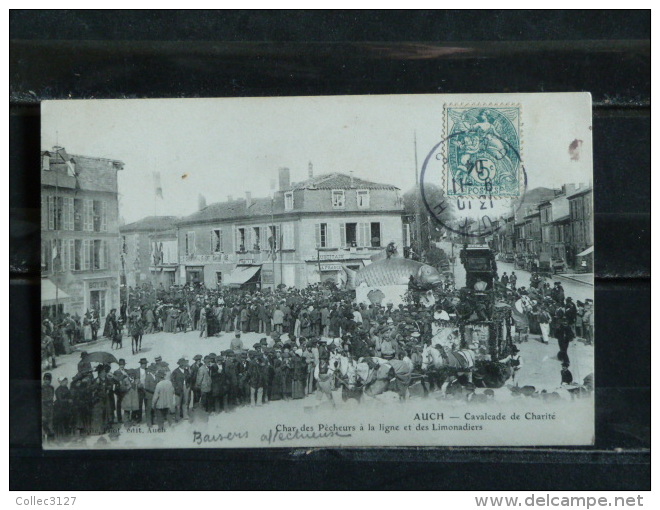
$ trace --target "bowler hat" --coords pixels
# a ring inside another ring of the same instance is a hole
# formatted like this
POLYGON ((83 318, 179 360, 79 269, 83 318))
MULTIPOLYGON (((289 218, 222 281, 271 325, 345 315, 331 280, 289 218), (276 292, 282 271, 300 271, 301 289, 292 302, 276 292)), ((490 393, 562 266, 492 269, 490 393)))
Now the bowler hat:
POLYGON ((120 366, 124 366, 126 363, 125 359, 119 359, 118 361, 118 365, 120 366))
POLYGON ((139 360, 139 364, 147 364, 148 362, 146 358, 142 358, 139 360))
POLYGON ((193 357, 193 360, 197 361, 202 360, 202 355, 198 354, 193 357))

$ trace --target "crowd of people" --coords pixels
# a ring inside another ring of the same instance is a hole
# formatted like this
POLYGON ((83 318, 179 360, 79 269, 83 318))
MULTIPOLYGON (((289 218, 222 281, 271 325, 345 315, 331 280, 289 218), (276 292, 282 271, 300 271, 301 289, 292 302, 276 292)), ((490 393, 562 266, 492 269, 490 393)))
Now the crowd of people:
MULTIPOLYGON (((434 291, 432 303, 419 299, 419 293, 395 307, 392 303, 354 303, 354 292, 321 283, 302 289, 281 287, 275 290, 251 291, 221 288, 211 290, 201 285, 176 286, 167 290, 144 287, 132 290, 118 314, 114 309, 105 319, 103 335, 121 346, 121 336, 131 336, 133 353, 140 352, 142 336, 162 332, 174 334, 194 330, 203 338, 231 335, 230 347, 220 352, 199 353, 166 362, 159 356, 151 361, 141 357, 138 367, 127 368, 125 360, 119 359, 115 371, 109 362, 93 366, 84 350, 72 379, 58 378, 56 388, 49 371, 43 375, 43 424, 45 437, 62 439, 109 432, 118 423, 139 424, 161 427, 180 420, 194 419, 197 414, 229 412, 240 406, 261 406, 273 401, 305 398, 313 394, 335 406, 333 392, 341 389, 341 399, 361 398, 368 384, 381 383, 380 391, 393 390, 404 400, 412 382, 420 381, 425 394, 448 382, 445 392, 456 398, 478 398, 470 371, 475 367, 458 365, 451 378, 441 380, 433 370, 464 347, 475 359, 507 365, 513 378, 523 363, 515 343, 529 340, 529 334, 538 334, 544 343, 553 335, 561 346, 558 358, 562 365, 562 383, 569 366, 568 343, 577 336, 593 342, 592 300, 575 304, 565 294, 559 281, 551 288, 542 281, 528 289, 516 286, 515 274, 495 278, 493 299, 481 300, 466 289, 434 291), (491 346, 470 339, 463 326, 475 322, 493 320, 497 317, 500 346, 494 354, 491 346), (258 342, 245 346, 246 333, 257 333, 258 342), (516 304, 522 304, 522 319, 516 311, 516 304), (441 332, 451 332, 439 340, 441 332)), ((42 333, 45 343, 52 343, 57 328, 46 318, 42 333)))

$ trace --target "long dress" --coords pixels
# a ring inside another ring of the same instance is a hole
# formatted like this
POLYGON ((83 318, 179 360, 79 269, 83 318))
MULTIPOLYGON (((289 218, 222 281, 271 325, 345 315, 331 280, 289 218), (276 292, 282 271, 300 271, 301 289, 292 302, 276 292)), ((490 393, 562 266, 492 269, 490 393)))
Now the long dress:
POLYGON ((178 311, 172 308, 166 315, 166 319, 164 324, 163 331, 166 332, 172 333, 176 332, 176 327, 178 316, 178 311))
POLYGON ((285 359, 283 365, 283 370, 282 368, 283 376, 283 398, 287 399, 291 398, 292 394, 292 361, 289 359, 285 359))
POLYGON ((56 436, 60 438, 66 437, 70 435, 72 431, 73 413, 72 395, 69 388, 65 386, 60 386, 55 390, 54 417, 54 427, 56 436))
POLYGON ((283 397, 283 392, 284 376, 282 368, 282 361, 278 359, 274 361, 272 384, 271 389, 270 400, 273 401, 281 400, 283 397))
POLYGON ((248 312, 249 322, 249 331, 254 332, 259 332, 259 312, 257 308, 251 307, 248 312))
POLYGON ((292 399, 302 399, 305 395, 304 387, 306 371, 306 364, 304 359, 298 355, 293 358, 292 379, 292 399))
POLYGON ((92 329, 91 324, 89 320, 85 319, 83 327, 83 338, 85 342, 89 342, 92 341, 92 329))
POLYGON ((103 334, 103 336, 109 339, 113 339, 117 328, 117 323, 116 318, 109 314, 106 318, 103 334))
POLYGON ((137 381, 139 378, 139 369, 131 369, 126 371, 131 381, 131 386, 128 392, 124 396, 122 400, 122 410, 124 411, 135 412, 139 411, 139 403, 137 385, 137 381))

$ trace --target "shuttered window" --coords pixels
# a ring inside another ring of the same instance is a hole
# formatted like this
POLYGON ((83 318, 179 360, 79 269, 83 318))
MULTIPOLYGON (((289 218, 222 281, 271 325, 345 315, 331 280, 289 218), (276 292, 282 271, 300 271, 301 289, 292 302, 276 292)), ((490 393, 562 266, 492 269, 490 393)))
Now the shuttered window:
POLYGON ((363 247, 370 246, 370 223, 359 223, 357 231, 357 247, 363 247))
POLYGON ((76 240, 68 240, 68 266, 70 271, 76 270, 76 240))
POLYGON ((195 232, 193 231, 189 231, 186 235, 186 255, 191 255, 195 254, 195 232))
POLYGON ((223 233, 221 229, 213 229, 211 232, 211 253, 220 253, 224 251, 223 246, 223 233))
POLYGON ((89 232, 93 231, 93 200, 83 200, 83 231, 89 232))
POLYGON ((64 230, 74 231, 74 198, 64 198, 64 217, 63 226, 64 230))
POLYGON ((48 230, 55 230, 55 197, 49 196, 47 198, 48 220, 48 230))
POLYGON ((48 227, 48 197, 43 195, 41 197, 41 229, 45 231, 48 227))
POLYGON ((102 200, 101 205, 101 232, 106 232, 107 230, 107 202, 102 200))
POLYGON ((287 250, 295 250, 294 227, 294 223, 284 223, 282 226, 282 249, 287 250))
POLYGON ((90 245, 90 240, 86 239, 82 241, 82 270, 89 270, 91 266, 90 245))

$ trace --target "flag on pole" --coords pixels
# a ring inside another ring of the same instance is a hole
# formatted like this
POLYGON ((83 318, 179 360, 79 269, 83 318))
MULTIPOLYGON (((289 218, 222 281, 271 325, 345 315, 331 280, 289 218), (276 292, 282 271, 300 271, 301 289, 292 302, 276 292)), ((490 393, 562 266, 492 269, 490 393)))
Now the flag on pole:
POLYGON ((270 235, 268 239, 268 244, 269 242, 271 260, 275 261, 276 259, 277 261, 276 248, 276 244, 275 239, 276 239, 274 235, 270 235))
POLYGON ((153 172, 154 191, 155 193, 156 198, 164 199, 163 198, 163 192, 160 172, 153 172))

